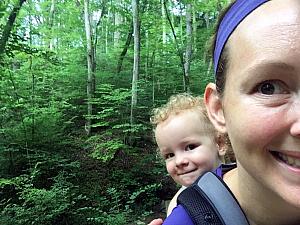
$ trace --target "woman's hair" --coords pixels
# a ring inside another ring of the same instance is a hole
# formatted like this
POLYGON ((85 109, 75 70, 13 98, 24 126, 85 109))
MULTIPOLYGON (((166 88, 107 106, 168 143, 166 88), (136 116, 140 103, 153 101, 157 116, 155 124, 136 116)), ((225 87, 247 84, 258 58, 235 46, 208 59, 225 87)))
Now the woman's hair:
MULTIPOLYGON (((218 93, 222 96, 224 92, 226 79, 226 75, 228 67, 229 61, 229 50, 227 44, 225 44, 220 57, 219 62, 217 66, 217 70, 215 74, 216 84, 217 89, 218 93)), ((214 33, 211 40, 211 46, 209 51, 212 56, 213 58, 216 45, 217 33, 219 29, 219 27, 225 15, 235 2, 235 0, 234 0, 225 8, 221 11, 217 21, 214 33)))

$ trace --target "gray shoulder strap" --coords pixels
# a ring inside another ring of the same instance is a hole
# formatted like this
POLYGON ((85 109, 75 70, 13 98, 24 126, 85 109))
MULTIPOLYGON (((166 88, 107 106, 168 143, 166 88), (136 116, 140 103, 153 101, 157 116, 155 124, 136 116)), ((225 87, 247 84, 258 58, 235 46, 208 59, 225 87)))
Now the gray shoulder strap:
POLYGON ((178 204, 182 205, 190 216, 193 221, 195 225, 249 225, 248 221, 244 213, 239 204, 232 193, 222 179, 218 177, 218 176, 211 172, 207 172, 200 177, 196 182, 181 193, 178 197, 178 204))

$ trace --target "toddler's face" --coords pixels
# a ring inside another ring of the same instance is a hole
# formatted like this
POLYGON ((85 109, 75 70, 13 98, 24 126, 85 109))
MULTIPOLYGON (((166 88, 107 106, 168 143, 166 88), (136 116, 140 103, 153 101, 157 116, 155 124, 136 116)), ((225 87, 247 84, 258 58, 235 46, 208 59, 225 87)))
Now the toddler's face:
POLYGON ((210 171, 216 168, 220 164, 219 155, 219 148, 215 141, 214 134, 212 131, 207 129, 207 124, 200 119, 200 117, 196 111, 186 111, 176 115, 172 115, 165 121, 157 126, 155 133, 156 140, 162 156, 165 159, 167 171, 176 182, 184 186, 189 186, 202 174, 207 171, 210 171))

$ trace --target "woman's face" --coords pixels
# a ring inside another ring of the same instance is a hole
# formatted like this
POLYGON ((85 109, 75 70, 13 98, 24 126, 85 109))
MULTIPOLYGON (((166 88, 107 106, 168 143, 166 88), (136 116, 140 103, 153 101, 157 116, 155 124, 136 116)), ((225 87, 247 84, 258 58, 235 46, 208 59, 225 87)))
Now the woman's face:
POLYGON ((244 179, 249 188, 253 187, 261 190, 275 201, 287 203, 299 209, 300 205, 300 2, 296 0, 277 0, 266 3, 253 12, 239 25, 230 38, 228 43, 229 55, 229 65, 227 73, 224 95, 222 101, 223 113, 225 124, 224 126, 228 133, 238 162, 240 177, 244 179))

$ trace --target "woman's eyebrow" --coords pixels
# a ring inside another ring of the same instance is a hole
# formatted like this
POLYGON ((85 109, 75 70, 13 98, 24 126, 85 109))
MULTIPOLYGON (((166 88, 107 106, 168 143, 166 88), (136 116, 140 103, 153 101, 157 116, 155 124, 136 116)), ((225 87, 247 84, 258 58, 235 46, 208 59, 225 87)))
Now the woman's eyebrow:
POLYGON ((293 72, 295 71, 295 67, 291 65, 281 61, 272 61, 264 60, 266 61, 259 62, 256 64, 252 66, 248 69, 249 73, 251 70, 251 72, 257 70, 264 70, 262 69, 272 70, 277 69, 283 71, 289 72, 293 72))
POLYGON ((246 77, 243 81, 241 86, 241 90, 247 90, 255 83, 259 81, 261 81, 261 79, 274 79, 275 77, 279 79, 284 74, 286 78, 288 74, 294 74, 296 70, 296 69, 293 65, 280 61, 275 61, 265 60, 259 62, 252 65, 243 72, 248 75, 244 77, 246 77))

